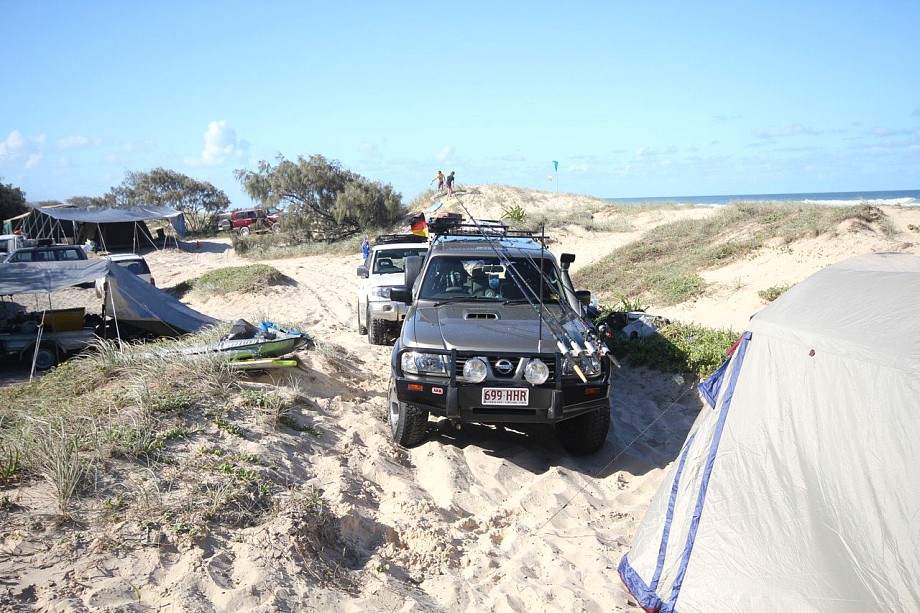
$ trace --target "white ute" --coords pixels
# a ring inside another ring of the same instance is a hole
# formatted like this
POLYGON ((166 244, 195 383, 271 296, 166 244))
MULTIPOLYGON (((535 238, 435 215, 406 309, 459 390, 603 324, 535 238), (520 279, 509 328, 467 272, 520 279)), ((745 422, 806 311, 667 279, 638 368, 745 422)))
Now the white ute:
POLYGON ((369 256, 363 264, 357 267, 357 275, 365 280, 359 284, 357 314, 358 330, 360 334, 367 334, 370 344, 382 345, 387 342, 388 333, 395 335, 398 331, 404 318, 408 307, 405 303, 391 301, 389 296, 391 287, 404 286, 405 277, 404 270, 406 258, 413 256, 424 256, 428 250, 428 242, 427 238, 411 234, 380 235, 370 250, 369 256))

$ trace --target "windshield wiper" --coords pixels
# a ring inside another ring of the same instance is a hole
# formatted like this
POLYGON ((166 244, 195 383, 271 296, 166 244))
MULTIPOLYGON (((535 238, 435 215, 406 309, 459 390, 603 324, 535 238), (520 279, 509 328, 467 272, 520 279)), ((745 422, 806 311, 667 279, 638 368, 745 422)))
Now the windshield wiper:
MULTIPOLYGON (((513 299, 506 300, 501 304, 506 305, 511 305, 526 304, 530 303, 539 304, 539 300, 534 300, 523 298, 513 299)), ((543 304, 557 304, 558 300, 551 298, 546 298, 543 300, 543 304)))

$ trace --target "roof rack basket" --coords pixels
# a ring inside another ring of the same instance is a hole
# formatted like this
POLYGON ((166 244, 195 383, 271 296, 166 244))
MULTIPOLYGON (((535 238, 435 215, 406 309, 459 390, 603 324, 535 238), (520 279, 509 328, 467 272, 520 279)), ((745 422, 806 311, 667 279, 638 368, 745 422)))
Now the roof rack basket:
POLYGON ((541 231, 510 229, 506 223, 496 220, 479 219, 475 221, 457 222, 434 229, 431 223, 428 228, 439 237, 450 236, 456 236, 508 238, 525 238, 537 241, 545 247, 548 239, 541 231))
POLYGON ((386 234, 384 235, 379 235, 375 240, 375 245, 398 243, 421 243, 429 241, 426 237, 414 234, 386 234))

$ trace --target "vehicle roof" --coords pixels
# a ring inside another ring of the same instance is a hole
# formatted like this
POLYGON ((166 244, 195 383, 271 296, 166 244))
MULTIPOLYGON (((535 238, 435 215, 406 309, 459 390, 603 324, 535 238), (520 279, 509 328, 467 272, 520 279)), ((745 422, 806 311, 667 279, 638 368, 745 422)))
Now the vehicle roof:
POLYGON ((22 252, 38 251, 59 250, 64 250, 73 249, 82 250, 82 247, 77 245, 63 245, 57 244, 59 245, 34 246, 18 248, 11 253, 22 252))
POLYGON ((404 243, 388 243, 371 246, 371 250, 377 251, 391 249, 404 249, 408 248, 421 249, 428 249, 429 247, 428 243, 410 242, 404 243))
POLYGON ((113 261, 141 260, 145 260, 142 255, 130 253, 124 253, 122 254, 111 254, 104 256, 113 261))

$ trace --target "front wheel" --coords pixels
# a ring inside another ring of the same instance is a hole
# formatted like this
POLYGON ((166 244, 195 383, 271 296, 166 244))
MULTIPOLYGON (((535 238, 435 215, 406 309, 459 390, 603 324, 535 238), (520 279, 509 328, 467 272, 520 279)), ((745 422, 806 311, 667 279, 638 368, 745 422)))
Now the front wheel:
POLYGON ((387 321, 373 318, 369 309, 368 309, 365 322, 368 336, 369 343, 375 345, 382 345, 386 344, 387 321))
POLYGON ((239 234, 242 236, 247 236, 249 235, 251 231, 249 226, 244 226, 240 228, 239 229, 239 234))
POLYGON ((610 410, 609 405, 564 421, 556 423, 556 433, 558 441, 568 452, 574 455, 584 455, 596 452, 603 446, 609 430, 610 422, 610 410))
POLYGON ((387 395, 388 417, 393 440, 398 444, 404 447, 413 447, 422 443, 426 437, 429 412, 417 406, 399 401, 396 394, 395 380, 391 378, 387 395))
POLYGON ((360 303, 357 308, 357 323, 358 333, 362 335, 367 334, 367 329, 366 325, 362 325, 360 317, 360 312, 361 310, 360 303))

